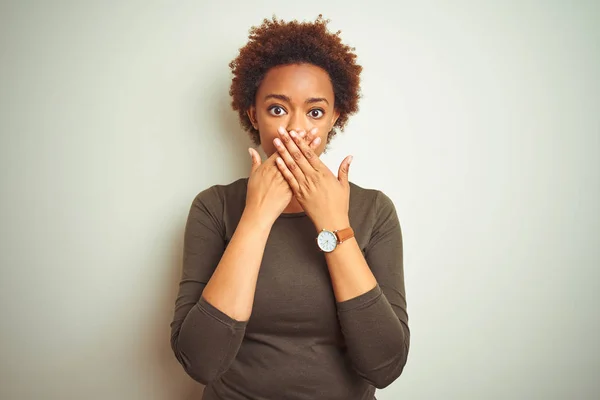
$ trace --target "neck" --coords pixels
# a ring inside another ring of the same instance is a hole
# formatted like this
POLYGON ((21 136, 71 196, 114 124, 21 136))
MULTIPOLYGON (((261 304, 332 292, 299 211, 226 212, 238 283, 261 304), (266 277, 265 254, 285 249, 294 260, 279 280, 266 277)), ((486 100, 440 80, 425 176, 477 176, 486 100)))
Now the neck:
POLYGON ((297 200, 295 196, 292 196, 292 199, 284 210, 283 213, 296 213, 304 211, 302 207, 297 200))

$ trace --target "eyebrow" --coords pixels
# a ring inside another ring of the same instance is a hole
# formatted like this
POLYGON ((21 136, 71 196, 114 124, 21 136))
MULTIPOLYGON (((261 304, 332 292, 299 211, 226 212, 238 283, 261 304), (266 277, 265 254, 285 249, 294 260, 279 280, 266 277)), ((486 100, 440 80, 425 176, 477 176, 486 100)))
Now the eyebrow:
MULTIPOLYGON (((279 94, 270 94, 266 96, 265 97, 265 101, 271 98, 277 99, 291 103, 291 98, 285 95, 279 94)), ((311 97, 306 100, 305 103, 308 104, 323 102, 327 103, 329 106, 329 103, 327 99, 319 97, 311 97)))

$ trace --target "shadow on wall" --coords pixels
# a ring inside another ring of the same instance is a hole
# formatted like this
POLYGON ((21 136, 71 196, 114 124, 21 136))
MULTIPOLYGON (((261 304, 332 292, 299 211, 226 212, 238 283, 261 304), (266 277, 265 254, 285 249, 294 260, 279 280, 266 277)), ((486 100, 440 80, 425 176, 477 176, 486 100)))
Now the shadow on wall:
MULTIPOLYGON (((157 335, 152 335, 153 341, 150 354, 158 352, 157 358, 161 371, 161 382, 156 382, 152 385, 162 385, 158 392, 169 391, 168 399, 177 400, 201 400, 204 387, 187 376, 173 354, 170 344, 170 325, 181 274, 183 254, 183 241, 185 222, 192 198, 186 200, 185 217, 173 233, 173 248, 169 262, 168 275, 164 280, 164 290, 156 296, 157 304, 157 325, 154 330, 157 335)), ((236 113, 232 110, 230 105, 231 99, 228 94, 230 82, 230 78, 227 74, 227 79, 220 80, 212 86, 211 90, 198 90, 199 96, 197 104, 216 104, 216 111, 211 114, 220 116, 214 125, 199 120, 203 117, 199 111, 196 115, 198 119, 196 124, 198 135, 212 134, 218 136, 217 141, 222 140, 228 152, 216 156, 219 165, 215 165, 213 170, 225 170, 232 181, 241 177, 247 177, 251 164, 247 149, 252 143, 247 133, 242 130, 236 113), (214 132, 204 132, 202 126, 215 126, 214 132), (214 93, 219 93, 219 101, 215 102, 214 93)), ((222 75, 222 68, 217 75, 222 75)), ((205 188, 198 188, 199 192, 205 188)))

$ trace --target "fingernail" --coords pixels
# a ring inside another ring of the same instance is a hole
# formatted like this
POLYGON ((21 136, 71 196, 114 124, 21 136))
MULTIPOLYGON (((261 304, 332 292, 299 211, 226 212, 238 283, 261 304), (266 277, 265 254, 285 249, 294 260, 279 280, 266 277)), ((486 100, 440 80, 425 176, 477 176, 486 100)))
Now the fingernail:
POLYGON ((296 132, 292 130, 292 131, 289 132, 290 136, 294 138, 296 138, 297 135, 296 132))
POLYGON ((318 137, 314 140, 315 145, 319 145, 321 143, 321 139, 322 138, 318 137))
POLYGON ((284 127, 280 126, 278 129, 278 132, 283 135, 284 133, 285 135, 286 131, 284 127))
POLYGON ((299 132, 300 137, 303 138, 306 136, 306 132, 303 130, 299 132))
POLYGON ((316 134, 318 130, 318 128, 316 127, 314 128, 312 128, 310 132, 312 135, 316 134))
POLYGON ((250 148, 248 148, 248 152, 251 158, 253 157, 252 153, 250 148))
POLYGON ((282 144, 281 140, 279 138, 275 138, 274 140, 274 144, 277 146, 281 146, 282 144))
POLYGON ((353 156, 350 156, 348 161, 348 165, 350 165, 351 164, 353 160, 353 156))

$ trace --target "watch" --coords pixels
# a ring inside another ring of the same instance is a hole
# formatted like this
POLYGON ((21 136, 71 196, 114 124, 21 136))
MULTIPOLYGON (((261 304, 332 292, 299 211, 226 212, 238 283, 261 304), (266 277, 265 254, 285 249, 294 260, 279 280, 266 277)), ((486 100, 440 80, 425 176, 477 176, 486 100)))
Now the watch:
POLYGON ((349 227, 344 229, 340 230, 331 231, 324 229, 319 233, 316 240, 317 244, 321 251, 329 253, 335 250, 338 245, 351 238, 354 237, 354 233, 353 228, 349 227))

